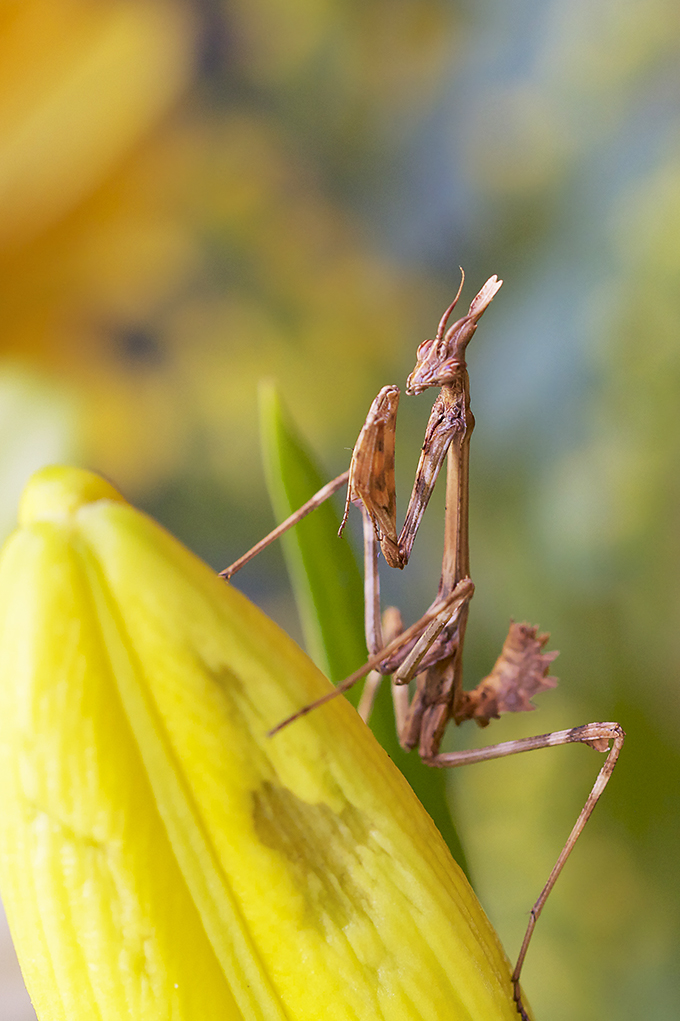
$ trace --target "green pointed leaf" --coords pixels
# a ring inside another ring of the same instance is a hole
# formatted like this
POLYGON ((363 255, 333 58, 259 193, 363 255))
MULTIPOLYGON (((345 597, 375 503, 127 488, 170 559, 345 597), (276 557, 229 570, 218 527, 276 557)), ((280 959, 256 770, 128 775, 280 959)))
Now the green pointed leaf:
MULTIPOLYGON (((336 683, 349 675, 367 658, 363 620, 363 584, 355 556, 348 540, 337 536, 340 519, 330 500, 283 536, 285 557, 302 625, 307 651, 324 672, 336 683)), ((268 488, 274 512, 278 520, 283 520, 304 503, 327 482, 285 410, 275 387, 266 382, 260 388, 260 415, 263 455, 268 488)), ((445 771, 425 766, 415 752, 407 754, 399 745, 395 729, 390 686, 386 682, 380 688, 370 720, 371 728, 382 745, 405 776, 435 823, 461 867, 467 871, 465 856, 453 823, 447 800, 445 771)), ((347 693, 355 706, 360 693, 359 685, 347 693)))
MULTIPOLYGON (((366 659, 366 649, 363 628, 363 584, 361 575, 349 543, 337 538, 339 520, 332 503, 328 500, 283 537, 284 554, 300 616, 307 653, 333 682, 339 682, 366 659)), ((283 520, 304 503, 325 484, 316 465, 283 408, 273 384, 263 383, 260 389, 260 419, 265 472, 270 499, 276 516, 283 520)))

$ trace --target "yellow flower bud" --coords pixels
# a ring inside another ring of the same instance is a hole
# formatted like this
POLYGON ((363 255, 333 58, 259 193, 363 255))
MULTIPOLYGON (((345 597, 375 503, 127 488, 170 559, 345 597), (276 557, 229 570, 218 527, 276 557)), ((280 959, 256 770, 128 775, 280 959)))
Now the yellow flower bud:
POLYGON ((48 468, 33 476, 22 502, 19 527, 5 546, 0 572, 0 884, 29 990, 41 1021, 223 1021, 230 1018, 252 1021, 458 1021, 516 1021, 507 960, 485 915, 426 813, 371 733, 344 699, 335 700, 269 739, 266 730, 328 689, 328 682, 295 643, 236 591, 97 476, 72 468, 48 468))

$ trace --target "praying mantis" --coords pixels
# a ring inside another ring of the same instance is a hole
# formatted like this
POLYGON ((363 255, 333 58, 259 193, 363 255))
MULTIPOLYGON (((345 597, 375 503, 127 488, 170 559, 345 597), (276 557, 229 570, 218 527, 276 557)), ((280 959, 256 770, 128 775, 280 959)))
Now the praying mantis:
POLYGON ((358 711, 367 720, 382 676, 391 674, 396 726, 400 743, 406 751, 416 748, 425 763, 436 768, 453 767, 552 746, 580 742, 608 756, 533 909, 512 976, 513 997, 522 1020, 529 1021, 522 999, 520 974, 538 917, 564 865, 614 770, 626 734, 617 722, 596 723, 471 750, 440 753, 441 739, 450 720, 458 724, 472 718, 482 727, 502 713, 532 710, 531 697, 557 683, 547 672, 557 653, 543 651, 549 637, 528 624, 512 623, 492 672, 472 690, 463 690, 462 656, 469 606, 475 589, 470 577, 468 526, 469 506, 468 482, 470 438, 474 427, 465 354, 480 319, 503 283, 493 275, 471 302, 467 315, 446 327, 462 291, 464 274, 457 295, 442 317, 436 335, 418 346, 416 366, 407 381, 406 395, 419 395, 431 386, 439 389, 427 426, 415 480, 401 533, 397 533, 394 471, 396 415, 400 393, 398 386, 385 386, 374 400, 351 456, 350 468, 325 486, 303 506, 221 574, 228 579, 258 553, 347 483, 348 490, 341 531, 354 504, 363 514, 365 589, 365 628, 369 657, 366 663, 323 698, 276 725, 272 734, 368 676, 358 711), (390 607, 381 618, 378 558, 380 549, 388 565, 401 570, 407 565, 420 523, 445 459, 447 474, 444 548, 437 598, 420 620, 404 631, 399 612, 390 607), (409 681, 416 681, 413 697, 409 692, 409 681))

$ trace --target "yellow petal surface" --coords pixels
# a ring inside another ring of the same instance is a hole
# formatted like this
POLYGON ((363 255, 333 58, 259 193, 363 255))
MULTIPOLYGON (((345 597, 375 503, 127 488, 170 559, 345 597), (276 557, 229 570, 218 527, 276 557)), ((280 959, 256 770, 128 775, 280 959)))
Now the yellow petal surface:
POLYGON ((328 683, 297 645, 255 607, 97 476, 75 469, 50 467, 35 475, 23 499, 19 527, 6 546, 0 565, 0 882, 24 973, 41 1021, 267 1019, 365 1021, 515 1019, 506 958, 489 923, 430 820, 404 780, 352 708, 339 698, 269 739, 265 732, 288 714, 328 690, 328 683))

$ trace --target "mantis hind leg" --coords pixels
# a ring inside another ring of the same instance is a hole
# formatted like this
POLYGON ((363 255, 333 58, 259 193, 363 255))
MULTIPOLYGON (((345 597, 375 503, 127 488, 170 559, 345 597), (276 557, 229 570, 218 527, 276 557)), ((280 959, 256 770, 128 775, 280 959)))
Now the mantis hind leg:
POLYGON ((506 742, 483 748, 450 753, 438 753, 423 759, 431 766, 442 768, 451 767, 503 757, 527 751, 573 743, 583 743, 598 751, 608 753, 591 791, 568 837, 544 886, 530 913, 530 918, 512 977, 513 995, 519 1013, 524 1021, 530 1021, 521 998, 520 975, 537 920, 576 842, 592 813, 612 774, 625 739, 625 733, 618 723, 604 722, 591 724, 539 736, 506 742))

